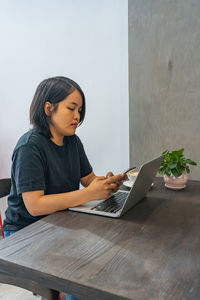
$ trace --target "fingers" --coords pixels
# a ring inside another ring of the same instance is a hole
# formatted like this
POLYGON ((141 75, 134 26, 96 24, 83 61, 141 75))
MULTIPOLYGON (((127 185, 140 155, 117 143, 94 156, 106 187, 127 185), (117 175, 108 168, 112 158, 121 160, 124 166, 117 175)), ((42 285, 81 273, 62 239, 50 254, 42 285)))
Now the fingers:
POLYGON ((128 179, 128 176, 125 174, 122 180, 118 181, 118 184, 121 185, 122 185, 124 181, 128 179))
POLYGON ((124 174, 124 176, 123 181, 128 179, 128 178, 127 174, 124 174))
POLYGON ((118 184, 114 183, 110 184, 108 184, 107 187, 108 190, 112 192, 114 191, 112 190, 118 189, 118 184))
POLYGON ((109 198, 111 195, 109 194, 113 193, 116 193, 118 191, 119 187, 118 183, 113 183, 109 184, 106 184, 105 189, 106 192, 109 198))
MULTIPOLYGON (((108 175, 107 178, 105 181, 106 184, 108 189, 111 191, 109 192, 115 193, 117 192, 120 186, 121 185, 122 185, 124 180, 128 180, 126 179, 128 178, 126 174, 120 174, 116 175, 112 175, 112 176, 108 178, 108 175)), ((110 171, 109 173, 111 173, 110 171)))
POLYGON ((112 191, 113 194, 117 192, 119 188, 117 188, 113 190, 112 191))
POLYGON ((105 180, 107 178, 104 176, 96 176, 96 178, 94 179, 99 180, 105 180))
POLYGON ((110 192, 115 193, 119 190, 119 186, 118 186, 115 188, 110 192))
POLYGON ((118 182, 120 183, 120 186, 124 180, 128 180, 126 179, 128 178, 126 174, 121 174, 115 175, 114 176, 112 172, 108 172, 106 176, 107 177, 101 176, 96 177, 97 180, 105 180, 107 184, 108 183, 109 184, 115 182, 115 183, 118 182))
POLYGON ((113 176, 115 175, 111 172, 108 172, 106 176, 106 178, 108 178, 113 176))
POLYGON ((115 183, 115 182, 124 180, 123 177, 124 179, 124 174, 117 174, 119 175, 115 175, 111 177, 110 177, 104 181, 109 184, 111 183, 115 183))

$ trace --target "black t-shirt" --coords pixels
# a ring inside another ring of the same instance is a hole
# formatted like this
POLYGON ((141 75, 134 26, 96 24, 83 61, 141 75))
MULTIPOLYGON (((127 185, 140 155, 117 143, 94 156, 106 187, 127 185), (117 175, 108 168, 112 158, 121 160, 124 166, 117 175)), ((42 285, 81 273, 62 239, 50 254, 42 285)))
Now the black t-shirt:
POLYGON ((45 195, 50 194, 63 193, 78 190, 80 183, 80 178, 88 175, 92 172, 92 168, 88 160, 81 142, 77 135, 69 136, 65 137, 63 146, 58 146, 49 139, 33 130, 30 130, 20 138, 14 150, 12 158, 11 183, 12 181, 10 194, 8 198, 8 207, 6 211, 6 216, 4 223, 3 230, 8 231, 13 231, 18 230, 42 218, 43 216, 34 217, 27 211, 22 198, 22 193, 24 192, 40 190, 44 190, 45 195))

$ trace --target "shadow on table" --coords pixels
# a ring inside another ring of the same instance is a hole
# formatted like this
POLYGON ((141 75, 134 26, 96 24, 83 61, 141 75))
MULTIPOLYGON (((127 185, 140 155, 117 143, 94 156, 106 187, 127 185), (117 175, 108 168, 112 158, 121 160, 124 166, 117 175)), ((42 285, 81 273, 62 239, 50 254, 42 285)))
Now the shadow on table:
POLYGON ((101 236, 104 238, 113 240, 113 235, 120 235, 121 241, 131 236, 139 237, 146 232, 150 236, 158 234, 158 235, 173 234, 182 232, 191 228, 197 224, 199 224, 200 206, 200 201, 198 202, 183 201, 174 199, 170 200, 164 200, 159 198, 149 197, 144 199, 119 219, 105 217, 69 211, 56 213, 54 216, 46 217, 45 221, 58 226, 71 230, 75 232, 81 230, 85 232, 89 231, 96 235, 101 236))

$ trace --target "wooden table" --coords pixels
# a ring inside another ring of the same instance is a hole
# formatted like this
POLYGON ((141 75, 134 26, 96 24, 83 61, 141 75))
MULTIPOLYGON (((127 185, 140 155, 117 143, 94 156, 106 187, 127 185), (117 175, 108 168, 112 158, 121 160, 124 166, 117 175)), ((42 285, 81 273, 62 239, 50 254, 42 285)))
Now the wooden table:
POLYGON ((156 178, 155 185, 144 200, 120 219, 115 219, 72 212, 59 212, 49 216, 29 226, 10 237, 0 241, 0 282, 14 284, 47 296, 51 299, 56 299, 54 291, 63 291, 83 299, 101 299, 105 300, 130 299, 143 300, 170 299, 174 300, 183 299, 200 299, 200 181, 189 181, 187 188, 182 191, 174 191, 166 189, 163 184, 162 179, 156 178))

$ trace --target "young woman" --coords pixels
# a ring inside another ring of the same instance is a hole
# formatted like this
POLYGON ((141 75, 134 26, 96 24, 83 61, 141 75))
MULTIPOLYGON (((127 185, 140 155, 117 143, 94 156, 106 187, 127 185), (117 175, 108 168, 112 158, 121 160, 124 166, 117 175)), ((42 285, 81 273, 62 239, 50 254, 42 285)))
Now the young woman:
POLYGON ((71 79, 64 77, 55 77, 44 80, 40 83, 35 93, 30 109, 30 121, 33 126, 33 129, 24 134, 19 140, 14 150, 12 158, 11 183, 11 190, 8 199, 8 207, 6 211, 6 216, 3 227, 5 237, 38 220, 48 214, 71 207, 74 207, 89 201, 108 198, 112 192, 116 192, 126 175, 120 174, 114 176, 112 172, 108 172, 106 176, 99 177, 95 175, 86 155, 82 143, 75 133, 77 127, 83 122, 85 114, 85 97, 83 92, 79 85, 71 79), (79 190, 80 183, 86 188, 79 190))

